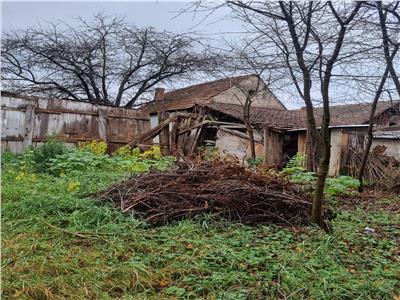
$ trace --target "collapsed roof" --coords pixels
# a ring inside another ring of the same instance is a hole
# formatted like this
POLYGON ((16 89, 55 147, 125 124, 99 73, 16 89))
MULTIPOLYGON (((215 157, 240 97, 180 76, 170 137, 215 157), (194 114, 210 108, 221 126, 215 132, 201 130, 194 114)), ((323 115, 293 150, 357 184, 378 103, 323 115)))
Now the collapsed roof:
MULTIPOLYGON (((305 108, 293 110, 284 110, 265 108, 258 108, 251 108, 250 119, 253 124, 262 125, 265 127, 270 127, 280 129, 302 129, 307 126, 306 112, 305 108)), ((357 104, 353 104, 334 106, 330 106, 330 126, 343 127, 354 125, 363 125, 368 123, 370 116, 370 112, 372 103, 361 103, 357 104)), ((207 103, 205 106, 217 111, 241 120, 243 119, 243 107, 244 106, 220 103, 207 103)), ((378 103, 375 116, 378 116, 387 110, 393 108, 399 110, 400 101, 380 101, 378 103)), ((314 110, 317 126, 321 126, 323 111, 321 107, 315 107, 314 110)))
MULTIPOLYGON (((239 85, 243 82, 252 78, 258 78, 257 75, 247 75, 243 76, 233 77, 198 84, 175 90, 166 92, 161 100, 156 100, 143 105, 142 110, 150 114, 162 111, 176 111, 188 109, 198 105, 222 113, 240 120, 243 120, 243 105, 214 101, 215 97, 233 87, 239 85)), ((250 120, 254 124, 280 129, 303 130, 306 126, 306 112, 305 108, 290 110, 285 109, 282 104, 283 109, 264 107, 257 107, 251 106, 250 120)), ((330 125, 337 127, 355 126, 367 124, 369 120, 372 103, 356 103, 330 106, 330 125)), ((395 109, 399 111, 400 101, 379 101, 376 110, 376 117, 389 109, 395 109)), ((323 111, 323 107, 314 107, 314 113, 317 125, 320 126, 322 119, 323 111)))
MULTIPOLYGON (((162 100, 155 100, 147 103, 142 106, 141 109, 151 114, 162 111, 171 111, 187 109, 199 104, 203 104, 213 102, 216 96, 220 95, 234 87, 244 90, 251 90, 257 87, 259 92, 266 91, 272 100, 278 103, 279 108, 286 109, 282 103, 275 97, 262 80, 261 78, 256 75, 244 75, 246 76, 231 77, 217 80, 194 85, 167 92, 163 95, 162 100), (256 85, 257 80, 260 80, 260 83, 256 85)), ((270 104, 268 99, 263 98, 263 102, 268 106, 270 104)))

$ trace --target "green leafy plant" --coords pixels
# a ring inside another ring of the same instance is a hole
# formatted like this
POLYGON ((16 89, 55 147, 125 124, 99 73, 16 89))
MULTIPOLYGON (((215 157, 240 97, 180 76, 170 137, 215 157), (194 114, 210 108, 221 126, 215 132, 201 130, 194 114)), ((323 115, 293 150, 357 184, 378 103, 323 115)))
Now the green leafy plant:
POLYGON ((48 167, 50 173, 60 175, 58 174, 67 173, 73 171, 86 171, 92 169, 101 168, 105 169, 110 166, 111 162, 107 155, 97 155, 92 152, 76 149, 72 149, 49 160, 48 167))
POLYGON ((134 173, 139 173, 148 171, 153 168, 157 170, 164 171, 173 165, 175 161, 175 157, 161 157, 156 147, 149 150, 142 155, 137 156, 129 150, 128 152, 123 149, 128 149, 124 146, 121 151, 111 156, 106 154, 102 154, 98 151, 92 151, 91 149, 81 148, 73 148, 61 154, 49 159, 47 166, 49 172, 55 175, 65 174, 77 171, 81 172, 91 170, 116 170, 134 173))
POLYGON ((252 168, 254 168, 262 164, 263 160, 262 158, 258 158, 254 159, 248 158, 247 161, 248 165, 252 168))
POLYGON ((96 140, 92 140, 92 141, 82 143, 78 143, 78 147, 83 150, 85 150, 97 155, 103 155, 106 153, 107 149, 107 143, 101 140, 100 141, 96 140))
POLYGON ((121 157, 125 159, 132 158, 139 158, 140 156, 140 149, 138 148, 134 148, 132 149, 128 144, 117 149, 113 154, 113 156, 121 157))
MULTIPOLYGON (((282 171, 282 173, 288 176, 290 181, 308 186, 312 191, 313 187, 313 184, 317 178, 316 173, 306 171, 303 166, 306 159, 306 155, 295 155, 287 164, 282 171)), ((359 184, 358 180, 348 176, 340 176, 335 178, 327 178, 326 183, 325 191, 327 195, 332 197, 351 193, 357 188, 359 184)))
POLYGON ((68 150, 64 143, 60 141, 53 135, 49 137, 47 142, 39 146, 31 152, 25 152, 29 155, 25 157, 28 158, 28 162, 32 165, 35 171, 43 173, 48 172, 50 163, 55 157, 65 154, 68 150))
POLYGON ((213 146, 203 146, 201 147, 200 148, 200 153, 202 158, 208 161, 212 161, 216 159, 221 157, 221 154, 217 148, 213 146))
POLYGON ((306 171, 304 167, 304 166, 306 159, 306 155, 304 154, 299 153, 297 154, 291 158, 284 168, 283 167, 282 173, 287 175, 291 175, 301 173, 307 172, 306 171))
POLYGON ((328 178, 326 181, 326 193, 330 196, 335 196, 343 194, 349 194, 353 192, 359 185, 359 183, 358 179, 353 178, 349 176, 338 176, 340 177, 332 178, 328 178))

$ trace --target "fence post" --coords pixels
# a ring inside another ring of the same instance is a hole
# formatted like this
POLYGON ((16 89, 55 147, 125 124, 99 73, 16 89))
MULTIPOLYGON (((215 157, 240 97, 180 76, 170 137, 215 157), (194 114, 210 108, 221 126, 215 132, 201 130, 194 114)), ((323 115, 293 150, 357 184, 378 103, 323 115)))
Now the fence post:
POLYGON ((269 131, 268 127, 265 127, 263 131, 264 147, 264 163, 269 163, 269 157, 268 157, 270 153, 269 152, 268 145, 269 131))
POLYGON ((99 116, 98 121, 99 135, 102 140, 103 140, 108 144, 109 140, 108 142, 107 125, 107 117, 106 113, 102 110, 99 110, 98 113, 99 116))
MULTIPOLYGON (((159 135, 159 143, 162 156, 163 155, 169 155, 170 153, 170 140, 169 125, 168 125, 164 128, 163 128, 159 135)), ((154 100, 157 101, 162 101, 164 98, 165 89, 163 88, 157 88, 155 89, 155 93, 154 100)), ((166 111, 159 111, 158 114, 158 124, 162 124, 161 123, 169 118, 169 113, 166 111)))
MULTIPOLYGON (((170 145, 169 124, 168 123, 168 125, 164 127, 160 133, 160 139, 159 144, 160 142, 160 148, 162 155, 168 156, 170 153, 169 149, 170 145)), ((168 119, 169 115, 169 113, 165 111, 158 113, 159 123, 160 124, 164 121, 168 119)))
POLYGON ((35 118, 35 108, 33 105, 29 104, 26 106, 25 117, 25 133, 23 143, 23 149, 25 150, 28 146, 32 145, 32 141, 34 128, 35 118))

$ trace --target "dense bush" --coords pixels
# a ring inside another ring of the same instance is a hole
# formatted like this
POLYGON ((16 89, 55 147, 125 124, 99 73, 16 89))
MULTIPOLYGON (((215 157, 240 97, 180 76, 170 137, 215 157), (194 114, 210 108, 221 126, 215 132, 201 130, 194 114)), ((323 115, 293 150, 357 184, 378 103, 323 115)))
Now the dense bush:
POLYGON ((78 144, 78 147, 83 150, 88 151, 94 154, 98 155, 102 155, 106 154, 107 148, 107 143, 103 141, 99 141, 93 140, 93 141, 81 143, 78 144))
POLYGON ((326 183, 326 193, 331 196, 334 196, 342 194, 348 194, 357 189, 359 185, 359 181, 356 179, 349 176, 338 176, 340 177, 332 178, 327 178, 326 183))
POLYGON ((43 173, 48 171, 49 165, 52 159, 53 159, 57 156, 62 155, 68 151, 68 150, 64 143, 60 142, 53 136, 49 137, 48 141, 35 149, 31 151, 27 151, 25 154, 30 162, 32 162, 31 166, 33 167, 36 172, 41 172, 43 173))
POLYGON ((50 159, 48 172, 57 175, 64 173, 68 173, 72 171, 84 171, 96 169, 105 169, 111 165, 111 161, 110 161, 108 156, 104 155, 97 155, 89 151, 78 149, 74 149, 50 159))

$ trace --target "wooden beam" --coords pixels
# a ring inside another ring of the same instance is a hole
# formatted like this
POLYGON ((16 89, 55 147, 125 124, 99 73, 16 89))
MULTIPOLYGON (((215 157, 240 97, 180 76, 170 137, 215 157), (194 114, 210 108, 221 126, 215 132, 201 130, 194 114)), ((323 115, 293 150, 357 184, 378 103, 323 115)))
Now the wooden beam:
MULTIPOLYGON (((166 156, 170 154, 170 143, 169 126, 169 122, 167 127, 166 125, 160 132, 160 137, 159 141, 161 152, 162 155, 166 156)), ((158 115, 159 123, 161 123, 169 118, 169 113, 166 111, 162 111, 164 112, 159 112, 158 115)))
POLYGON ((149 139, 151 139, 158 135, 161 131, 161 130, 167 126, 172 122, 178 119, 179 118, 187 118, 193 115, 189 113, 181 113, 170 117, 155 127, 139 136, 127 144, 131 147, 134 147, 140 143, 141 143, 149 139))
POLYGON ((35 121, 35 108, 32 104, 28 104, 26 108, 25 115, 25 133, 23 143, 23 149, 25 149, 32 144, 33 133, 34 129, 35 121))
MULTIPOLYGON (((247 134, 234 130, 229 129, 224 127, 219 127, 219 130, 235 135, 242 138, 249 139, 249 136, 247 134)), ((259 137, 254 137, 254 141, 258 143, 262 143, 262 139, 258 138, 259 137)))
POLYGON ((108 126, 107 115, 104 111, 100 110, 99 109, 98 115, 99 115, 98 119, 99 137, 104 141, 105 141, 107 144, 109 139, 108 136, 108 129, 107 131, 108 126))
POLYGON ((268 144, 267 142, 268 138, 268 134, 269 128, 267 127, 265 128, 264 128, 263 132, 264 148, 264 157, 263 159, 264 163, 268 163, 268 144))

